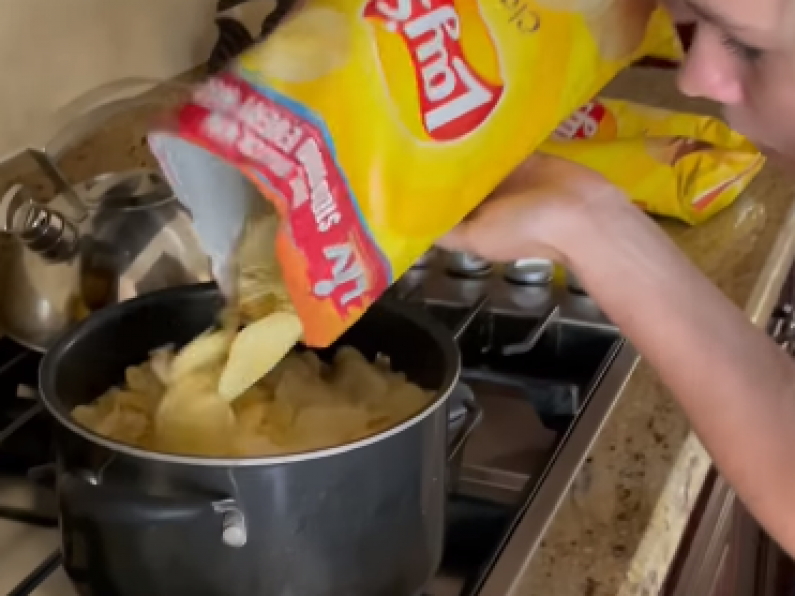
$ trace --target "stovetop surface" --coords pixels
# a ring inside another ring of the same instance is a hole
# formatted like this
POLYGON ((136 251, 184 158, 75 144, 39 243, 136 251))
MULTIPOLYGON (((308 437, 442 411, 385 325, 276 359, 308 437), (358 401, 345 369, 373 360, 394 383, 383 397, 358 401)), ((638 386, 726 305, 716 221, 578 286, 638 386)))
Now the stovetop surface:
MULTIPOLYGON (((484 418, 466 443, 458 481, 448 501, 446 541, 442 566, 436 579, 426 588, 426 596, 477 596, 490 574, 556 456, 622 341, 619 334, 584 295, 571 291, 561 279, 531 286, 508 283, 498 269, 471 278, 449 273, 441 256, 408 273, 391 291, 391 295, 428 311, 456 336, 462 353, 462 379, 473 391, 484 418)), ((39 357, 6 338, 0 338, 0 577, 21 579, 32 574, 13 594, 72 594, 58 568, 53 491, 43 467, 52 461, 51 423, 35 399, 39 357), (22 564, 18 547, 13 558, 8 554, 14 543, 31 553, 22 564)), ((2 590, 10 579, 0 582, 2 590)))

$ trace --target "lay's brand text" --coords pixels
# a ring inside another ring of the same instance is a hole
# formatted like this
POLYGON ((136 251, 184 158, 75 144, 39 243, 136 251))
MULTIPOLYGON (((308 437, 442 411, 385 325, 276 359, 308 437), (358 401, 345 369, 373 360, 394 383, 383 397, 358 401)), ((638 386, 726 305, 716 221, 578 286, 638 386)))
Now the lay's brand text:
MULTIPOLYGON (((473 22, 469 25, 482 27, 482 39, 497 66, 494 79, 490 81, 469 64, 462 48, 462 19, 452 2, 437 5, 417 0, 398 0, 393 4, 384 0, 372 0, 365 5, 363 15, 373 23, 376 42, 382 51, 380 65, 385 77, 389 80, 390 36, 400 36, 410 56, 415 73, 418 105, 396 105, 408 122, 419 115, 425 134, 435 141, 454 141, 475 130, 486 121, 500 100, 503 90, 496 51, 486 26, 474 14, 469 17, 473 22)), ((401 85, 399 80, 393 84, 401 85)))

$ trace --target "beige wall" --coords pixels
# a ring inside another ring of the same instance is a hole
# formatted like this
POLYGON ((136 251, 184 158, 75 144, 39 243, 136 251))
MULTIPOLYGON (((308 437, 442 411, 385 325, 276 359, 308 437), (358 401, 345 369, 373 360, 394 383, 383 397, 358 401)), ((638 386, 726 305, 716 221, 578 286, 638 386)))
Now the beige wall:
MULTIPOLYGON (((0 0, 0 145, 0 160, 30 144, 42 143, 47 135, 45 123, 54 111, 93 87, 124 77, 168 78, 186 71, 206 60, 217 36, 213 22, 217 0, 0 0)), ((259 21, 266 12, 260 7, 271 2, 259 2, 260 9, 245 7, 246 14, 237 13, 252 22, 259 21)))

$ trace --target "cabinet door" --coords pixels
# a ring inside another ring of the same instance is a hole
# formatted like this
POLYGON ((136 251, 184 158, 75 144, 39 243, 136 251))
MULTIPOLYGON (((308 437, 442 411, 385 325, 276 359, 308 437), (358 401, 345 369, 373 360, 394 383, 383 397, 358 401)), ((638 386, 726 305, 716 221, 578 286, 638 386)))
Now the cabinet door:
POLYGON ((663 591, 664 596, 757 596, 760 545, 763 541, 761 529, 746 511, 724 480, 713 471, 705 484, 705 489, 695 508, 688 529, 681 542, 677 556, 663 591))
POLYGON ((718 567, 715 572, 712 588, 708 596, 734 596, 734 586, 733 582, 734 574, 732 568, 732 556, 735 554, 730 541, 723 545, 720 557, 718 567))
POLYGON ((735 596, 733 589, 735 583, 733 559, 736 555, 732 546, 732 533, 735 523, 735 504, 734 493, 717 473, 711 472, 706 482, 701 496, 695 507, 687 530, 682 540, 675 560, 663 591, 666 596, 735 596))

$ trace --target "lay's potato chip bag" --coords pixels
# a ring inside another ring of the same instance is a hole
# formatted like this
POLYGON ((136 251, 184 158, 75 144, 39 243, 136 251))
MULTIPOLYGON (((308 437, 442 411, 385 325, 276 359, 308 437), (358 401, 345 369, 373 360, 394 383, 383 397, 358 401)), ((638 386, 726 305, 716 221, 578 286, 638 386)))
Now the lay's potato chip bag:
POLYGON ((208 251, 217 262, 229 251, 228 231, 240 234, 249 188, 234 176, 247 180, 276 207, 281 220, 276 246, 282 277, 304 329, 304 341, 311 346, 327 346, 352 324, 432 243, 459 222, 567 116, 632 61, 651 52, 672 53, 677 35, 667 14, 650 0, 308 0, 263 42, 246 52, 225 72, 203 84, 162 129, 150 134, 150 143, 177 195, 191 209, 208 251), (226 227, 222 235, 214 226, 226 227))
POLYGON ((632 201, 649 213, 678 219, 689 224, 695 224, 705 221, 732 203, 747 186, 764 165, 764 157, 750 142, 718 119, 706 116, 674 112, 627 102, 607 99, 596 99, 578 110, 558 127, 552 137, 540 147, 541 151, 571 160, 597 171, 625 191, 632 201))

